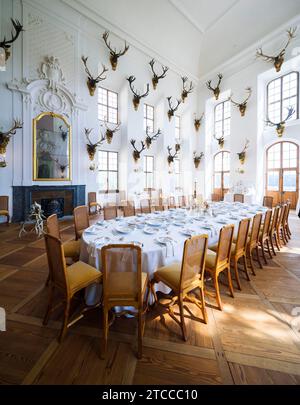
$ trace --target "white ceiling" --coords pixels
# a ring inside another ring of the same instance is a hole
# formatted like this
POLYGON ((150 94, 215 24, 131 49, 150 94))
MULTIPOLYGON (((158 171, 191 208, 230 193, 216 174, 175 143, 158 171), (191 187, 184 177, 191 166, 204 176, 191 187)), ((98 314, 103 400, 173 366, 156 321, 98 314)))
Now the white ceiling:
POLYGON ((76 8, 83 14, 91 16, 101 24, 107 23, 110 29, 135 44, 139 44, 151 54, 160 55, 166 63, 176 66, 183 71, 189 72, 197 77, 206 75, 217 67, 270 33, 300 13, 300 0, 294 0, 71 0, 61 0, 76 8))

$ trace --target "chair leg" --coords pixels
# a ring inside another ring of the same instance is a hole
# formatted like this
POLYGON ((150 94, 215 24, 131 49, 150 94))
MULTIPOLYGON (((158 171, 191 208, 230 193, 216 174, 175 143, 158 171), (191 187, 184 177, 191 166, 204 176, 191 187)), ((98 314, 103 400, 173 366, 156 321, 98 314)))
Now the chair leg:
POLYGON ((252 253, 252 250, 250 250, 248 255, 250 263, 251 270, 253 275, 256 276, 256 274, 254 268, 252 253))
POLYGON ((156 292, 154 286, 155 282, 151 281, 150 284, 151 292, 154 298, 155 303, 159 302, 158 301, 156 292))
POLYGON ((278 250, 279 251, 280 251, 280 247, 281 247, 280 243, 279 236, 278 232, 276 231, 274 235, 275 239, 275 243, 278 250))
POLYGON ((234 268, 235 276, 237 284, 239 290, 242 290, 240 281, 238 271, 238 260, 234 259, 234 268))
POLYGON ((214 285, 216 293, 216 299, 219 309, 221 310, 223 309, 220 295, 218 280, 218 273, 215 273, 213 277, 214 279, 214 285))
POLYGON ((267 247, 270 259, 272 259, 272 255, 270 247, 270 242, 269 237, 266 241, 267 245, 267 247))
POLYGON ((7 215, 7 224, 5 225, 9 226, 10 217, 11 216, 7 215))
POLYGON ((246 274, 247 280, 250 281, 250 277, 249 276, 247 263, 246 254, 243 256, 244 270, 246 274))
POLYGON ((143 325, 143 316, 142 311, 143 310, 139 309, 138 314, 138 356, 137 354, 138 359, 141 359, 142 357, 142 343, 143 325))
POLYGON ((264 247, 265 249, 265 241, 263 241, 260 245, 261 249, 264 262, 267 266, 268 263, 266 257, 264 247))
POLYGON ((229 286, 229 290, 232 298, 234 298, 234 294, 231 275, 230 268, 230 264, 229 267, 227 269, 228 282, 229 286))
POLYGON ((179 298, 178 302, 180 313, 180 321, 182 332, 182 336, 184 341, 187 341, 187 336, 185 323, 184 316, 183 298, 182 294, 180 294, 178 298, 179 298))
POLYGON ((256 252, 257 260, 259 264, 260 268, 264 268, 263 267, 260 260, 259 253, 258 244, 255 248, 256 252))
POLYGON ((101 353, 101 358, 104 359, 106 354, 107 347, 108 333, 108 310, 106 310, 103 306, 103 343, 101 353))
POLYGON ((203 318, 206 325, 207 323, 207 319, 208 321, 207 316, 205 300, 204 291, 204 287, 201 287, 200 290, 200 297, 202 308, 203 318))
POLYGON ((52 306, 53 297, 54 291, 54 285, 53 287, 52 285, 49 293, 49 297, 47 310, 43 320, 43 325, 47 325, 49 318, 52 306))
POLYGON ((64 313, 64 318, 63 325, 62 327, 60 336, 59 341, 62 342, 66 334, 68 326, 69 315, 70 307, 70 301, 68 298, 68 302, 67 300, 64 313))

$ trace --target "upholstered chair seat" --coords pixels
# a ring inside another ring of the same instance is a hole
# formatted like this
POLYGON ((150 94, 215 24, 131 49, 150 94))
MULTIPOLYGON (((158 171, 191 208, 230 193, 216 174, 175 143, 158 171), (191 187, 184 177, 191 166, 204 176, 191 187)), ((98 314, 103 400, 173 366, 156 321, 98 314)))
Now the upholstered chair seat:
POLYGON ((78 291, 94 282, 98 282, 101 275, 98 270, 88 264, 81 261, 79 261, 71 265, 66 268, 66 274, 69 284, 70 290, 73 294, 78 291))

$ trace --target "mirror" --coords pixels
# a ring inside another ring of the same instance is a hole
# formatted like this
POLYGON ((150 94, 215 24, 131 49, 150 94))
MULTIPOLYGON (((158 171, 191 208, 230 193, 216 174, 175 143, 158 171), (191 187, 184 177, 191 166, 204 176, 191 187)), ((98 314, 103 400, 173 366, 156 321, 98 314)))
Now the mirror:
POLYGON ((41 113, 41 114, 33 120, 33 150, 34 154, 33 175, 33 180, 48 181, 71 181, 71 128, 65 118, 61 115, 50 112, 41 113))

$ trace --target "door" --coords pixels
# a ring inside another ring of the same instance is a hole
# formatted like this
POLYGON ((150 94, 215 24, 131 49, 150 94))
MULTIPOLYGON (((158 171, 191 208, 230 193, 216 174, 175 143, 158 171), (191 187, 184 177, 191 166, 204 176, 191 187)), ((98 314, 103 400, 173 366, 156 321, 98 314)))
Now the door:
POLYGON ((267 163, 266 186, 266 195, 273 197, 273 204, 275 205, 283 202, 287 200, 291 200, 291 208, 295 209, 297 204, 298 196, 299 172, 299 149, 298 145, 292 142, 283 141, 285 142, 278 142, 274 144, 267 149, 267 157, 266 155, 267 163))
POLYGON ((224 194, 228 191, 229 187, 230 177, 230 153, 226 151, 221 151, 216 154, 214 158, 214 194, 220 195, 222 201, 224 197, 224 194))

